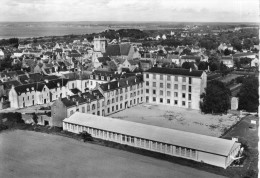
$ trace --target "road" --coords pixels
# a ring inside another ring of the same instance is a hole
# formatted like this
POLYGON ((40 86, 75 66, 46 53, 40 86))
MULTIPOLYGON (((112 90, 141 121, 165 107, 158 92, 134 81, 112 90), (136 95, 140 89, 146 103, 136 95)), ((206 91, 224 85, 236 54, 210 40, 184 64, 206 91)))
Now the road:
POLYGON ((14 130, 0 133, 0 177, 10 178, 11 177, 28 178, 33 177, 47 177, 54 178, 61 177, 65 178, 90 177, 122 178, 135 177, 143 177, 156 178, 160 177, 165 178, 169 177, 174 178, 204 178, 221 178, 222 176, 217 175, 203 171, 165 161, 128 152, 93 144, 85 143, 69 138, 53 135, 29 131, 14 130))

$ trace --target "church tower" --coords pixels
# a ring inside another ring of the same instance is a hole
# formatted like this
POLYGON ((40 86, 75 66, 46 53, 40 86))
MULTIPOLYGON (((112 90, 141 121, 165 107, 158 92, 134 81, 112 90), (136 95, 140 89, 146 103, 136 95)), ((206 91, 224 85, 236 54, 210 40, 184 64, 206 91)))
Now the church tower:
POLYGON ((93 42, 94 40, 94 52, 98 52, 105 53, 106 51, 106 39, 102 37, 99 36, 97 39, 95 36, 93 42))

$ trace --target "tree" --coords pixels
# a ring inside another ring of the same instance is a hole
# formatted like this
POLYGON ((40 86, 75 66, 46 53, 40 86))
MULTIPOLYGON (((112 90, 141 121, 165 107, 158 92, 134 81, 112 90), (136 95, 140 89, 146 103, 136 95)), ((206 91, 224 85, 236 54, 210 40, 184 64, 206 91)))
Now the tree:
POLYGON ((84 142, 89 141, 93 141, 93 137, 91 136, 92 135, 87 132, 85 130, 83 133, 82 131, 79 135, 84 142))
POLYGON ((203 61, 201 61, 200 63, 199 61, 198 70, 207 70, 208 68, 208 63, 203 61))
POLYGON ((193 68, 195 66, 190 62, 185 62, 182 64, 182 68, 187 69, 193 68))
POLYGON ((218 64, 215 62, 213 62, 209 64, 210 70, 210 71, 214 71, 218 70, 218 64))
POLYGON ((224 55, 228 56, 229 54, 230 56, 231 52, 227 47, 224 51, 224 55))
POLYGON ((240 90, 238 94, 239 102, 238 109, 241 110, 245 110, 249 112, 253 112, 257 111, 259 103, 258 99, 259 97, 258 89, 259 85, 259 82, 257 78, 255 77, 249 77, 245 79, 244 79, 240 90))
POLYGON ((226 113, 227 111, 230 107, 230 99, 231 93, 229 89, 222 82, 215 80, 214 80, 210 82, 205 90, 205 94, 204 92, 201 96, 202 101, 200 103, 200 107, 202 112, 207 113, 218 113, 218 114, 222 113, 226 113))

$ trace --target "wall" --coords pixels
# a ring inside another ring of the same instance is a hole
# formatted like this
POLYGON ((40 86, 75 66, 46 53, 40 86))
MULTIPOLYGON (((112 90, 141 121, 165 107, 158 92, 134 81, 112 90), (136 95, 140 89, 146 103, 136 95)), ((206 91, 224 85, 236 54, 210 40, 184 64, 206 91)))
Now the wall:
POLYGON ((213 165, 224 168, 226 168, 226 163, 225 165, 226 160, 226 157, 224 156, 216 155, 209 153, 198 151, 198 161, 201 162, 202 162, 213 165))
POLYGON ((67 117, 67 111, 66 113, 67 109, 66 106, 62 103, 60 99, 57 100, 52 104, 51 109, 52 122, 53 126, 63 127, 62 126, 62 121, 67 117))

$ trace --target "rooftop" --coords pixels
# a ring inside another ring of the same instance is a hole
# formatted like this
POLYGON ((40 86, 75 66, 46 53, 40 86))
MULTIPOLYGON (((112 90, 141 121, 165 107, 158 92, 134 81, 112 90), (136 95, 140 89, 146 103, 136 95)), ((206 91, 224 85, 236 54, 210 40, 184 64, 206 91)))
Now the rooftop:
POLYGON ((187 132, 170 129, 156 126, 149 125, 133 122, 122 120, 105 117, 94 115, 76 112, 76 113, 69 117, 64 119, 63 122, 71 123, 90 127, 117 133, 123 134, 140 138, 152 140, 156 141, 189 148, 211 153, 225 156, 229 155, 232 148, 236 142, 231 140, 229 140, 208 136, 187 132))
POLYGON ((200 77, 203 73, 203 71, 201 70, 193 70, 191 71, 188 69, 171 68, 164 68, 154 67, 150 69, 144 72, 147 73, 157 73, 162 74, 179 75, 187 76, 200 77))

